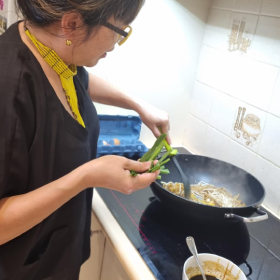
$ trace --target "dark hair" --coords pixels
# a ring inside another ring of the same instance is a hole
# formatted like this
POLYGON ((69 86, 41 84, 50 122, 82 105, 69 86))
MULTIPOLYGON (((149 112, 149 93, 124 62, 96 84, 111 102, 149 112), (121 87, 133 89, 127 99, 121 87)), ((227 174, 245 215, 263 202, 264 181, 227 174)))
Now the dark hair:
POLYGON ((98 26, 107 21, 110 17, 114 16, 115 19, 121 21, 125 24, 131 23, 135 18, 143 5, 145 0, 15 0, 17 10, 21 13, 25 20, 27 20, 31 23, 39 27, 47 26, 60 20, 65 13, 76 12, 80 14, 83 21, 90 30, 98 26))

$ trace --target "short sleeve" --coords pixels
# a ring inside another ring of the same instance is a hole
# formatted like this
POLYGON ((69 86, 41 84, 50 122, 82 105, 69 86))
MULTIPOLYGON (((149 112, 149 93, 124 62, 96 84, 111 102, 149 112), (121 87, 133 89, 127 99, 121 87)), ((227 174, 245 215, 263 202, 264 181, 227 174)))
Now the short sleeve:
MULTIPOLYGON (((29 166, 28 157, 29 149, 32 143, 34 134, 34 110, 31 96, 30 95, 30 88, 27 87, 26 80, 29 81, 27 75, 19 76, 18 77, 16 72, 21 70, 17 70, 7 78, 0 79, 1 89, 5 87, 5 90, 0 90, 0 174, 0 199, 21 194, 26 193, 28 188, 28 178, 29 166)), ((0 73, 4 71, 2 67, 0 73)), ((3 72, 1 77, 5 77, 3 72)))
POLYGON ((0 113, 1 117, 0 132, 0 199, 8 197, 25 193, 27 188, 28 180, 28 149, 25 135, 22 124, 19 118, 16 115, 5 112, 4 113, 0 113))

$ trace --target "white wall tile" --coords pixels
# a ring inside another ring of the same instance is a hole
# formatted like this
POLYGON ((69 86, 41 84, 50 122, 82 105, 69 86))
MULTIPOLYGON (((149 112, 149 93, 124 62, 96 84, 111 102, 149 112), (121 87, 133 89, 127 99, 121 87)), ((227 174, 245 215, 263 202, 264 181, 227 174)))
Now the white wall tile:
POLYGON ((265 123, 266 121, 267 113, 261 110, 246 103, 240 102, 236 108, 234 123, 231 133, 231 138, 235 141, 255 152, 257 152, 259 148, 262 136, 263 136, 265 123), (242 108, 242 110, 238 119, 239 108, 242 108), (243 107, 245 109, 243 115, 243 107), (238 125, 236 128, 236 124, 238 125))
POLYGON ((280 167, 280 118, 274 116, 268 113, 267 117, 262 137, 259 149, 258 154, 275 164, 280 167))
POLYGON ((235 0, 234 6, 233 9, 237 11, 250 13, 254 13, 259 14, 261 8, 262 2, 262 0, 235 0))
POLYGON ((229 74, 233 74, 228 72, 228 66, 231 62, 231 57, 225 52, 220 51, 203 45, 201 52, 198 67, 197 80, 214 88, 221 91, 226 90, 227 85, 229 81, 229 74))
POLYGON ((183 144, 193 152, 196 154, 201 154, 204 149, 205 142, 205 138, 207 126, 205 123, 196 118, 190 114, 189 113, 187 120, 184 137, 183 144))
POLYGON ((232 128, 234 124, 235 120, 235 113, 239 103, 240 103, 238 100, 224 93, 217 91, 214 93, 211 110, 209 118, 209 125, 213 127, 227 136, 231 135, 232 128))
POLYGON ((209 119, 209 116, 212 104, 213 97, 216 91, 210 87, 199 82, 196 82, 195 85, 194 92, 192 97, 192 101, 190 111, 190 113, 194 116, 198 118, 206 123, 208 123, 209 119))
POLYGON ((255 161, 252 173, 263 185, 266 191, 266 197, 265 195, 264 205, 269 209, 276 214, 277 214, 280 204, 280 194, 279 190, 280 174, 280 169, 271 163, 259 156, 257 156, 255 160, 255 161))
POLYGON ((211 4, 211 8, 212 7, 223 9, 232 9, 234 5, 235 0, 212 0, 211 4))
POLYGON ((214 88, 246 102, 264 110, 268 110, 278 73, 278 68, 274 66, 269 65, 259 62, 237 55, 232 55, 232 54, 205 46, 203 46, 198 67, 197 80, 214 88))
POLYGON ((262 8, 261 10, 261 14, 269 15, 274 16, 280 16, 280 1, 278 0, 263 0, 262 8))
POLYGON ((275 115, 279 117, 280 117, 280 71, 278 77, 277 81, 272 98, 271 103, 269 110, 270 113, 275 115))
POLYGON ((226 161, 240 168, 241 168, 250 173, 253 169, 254 159, 255 161, 256 155, 256 154, 238 143, 232 140, 230 140, 230 142, 228 146, 227 152, 225 156, 225 161, 226 161))
POLYGON ((228 41, 229 31, 228 29, 231 18, 232 11, 229 11, 212 8, 209 11, 208 19, 205 31, 203 44, 211 47, 218 48, 223 50, 227 50, 228 48, 228 41))
MULTIPOLYGON (((112 86, 116 86, 129 94, 132 98, 138 97, 167 112, 170 116, 172 144, 177 145, 182 144, 184 132, 181 113, 185 121, 189 110, 193 91, 197 68, 208 12, 210 5, 210 0, 183 0, 179 1, 169 0, 154 0, 146 2, 139 15, 133 23, 133 34, 123 46, 116 45, 115 50, 109 53, 106 59, 102 59, 95 67, 86 69, 97 76, 104 76, 111 82, 112 86), (179 126, 178 120, 182 122, 179 126)), ((134 113, 121 108, 98 104, 97 113, 126 115, 134 113)), ((146 145, 151 147, 155 140, 153 133, 143 124, 141 131, 140 139, 146 145)))
POLYGON ((224 161, 228 148, 230 142, 230 138, 221 133, 209 126, 207 128, 205 139, 205 144, 203 148, 202 154, 206 156, 218 159, 224 161))
POLYGON ((270 17, 264 16, 260 16, 255 35, 249 51, 248 53, 248 57, 257 60, 280 67, 280 18, 270 17))

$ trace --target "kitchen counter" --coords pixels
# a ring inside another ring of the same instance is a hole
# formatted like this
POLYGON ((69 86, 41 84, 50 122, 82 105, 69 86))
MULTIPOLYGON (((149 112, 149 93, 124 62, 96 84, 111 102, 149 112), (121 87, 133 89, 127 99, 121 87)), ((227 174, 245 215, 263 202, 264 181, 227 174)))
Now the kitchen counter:
POLYGON ((177 280, 181 279, 183 263, 190 255, 185 242, 185 237, 190 234, 195 238, 199 252, 204 252, 218 254, 230 259, 239 265, 245 274, 250 274, 248 280, 274 280, 279 279, 280 271, 280 221, 270 214, 268 220, 252 224, 246 224, 239 223, 218 229, 210 225, 201 228, 197 223, 193 224, 189 221, 179 222, 166 211, 161 203, 153 199, 153 194, 149 188, 140 191, 128 196, 109 190, 96 188, 94 192, 93 203, 93 211, 106 237, 127 275, 129 279, 142 279, 149 280, 159 279, 163 280, 168 279, 177 280))
POLYGON ((125 233, 108 208, 100 196, 97 190, 94 191, 92 207, 94 214, 98 221, 106 237, 113 249, 116 255, 128 276, 132 280, 154 280, 156 279, 153 274, 150 270, 125 233))

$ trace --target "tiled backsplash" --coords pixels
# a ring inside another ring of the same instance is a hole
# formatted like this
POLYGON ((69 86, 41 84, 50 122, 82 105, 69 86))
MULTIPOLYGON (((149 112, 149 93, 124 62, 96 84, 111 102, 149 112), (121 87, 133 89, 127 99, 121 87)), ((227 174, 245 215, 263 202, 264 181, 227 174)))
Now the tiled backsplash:
POLYGON ((217 158, 231 163, 242 168, 251 173, 262 182, 266 190, 264 205, 276 215, 280 216, 280 68, 280 0, 213 0, 210 8, 203 42, 190 111, 185 128, 184 145, 195 153, 217 158))

